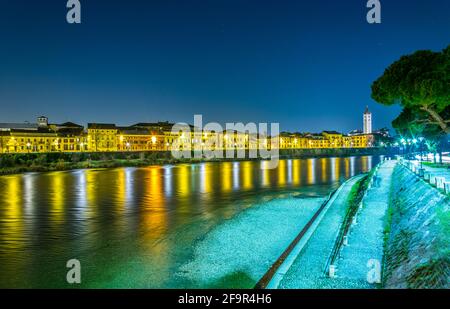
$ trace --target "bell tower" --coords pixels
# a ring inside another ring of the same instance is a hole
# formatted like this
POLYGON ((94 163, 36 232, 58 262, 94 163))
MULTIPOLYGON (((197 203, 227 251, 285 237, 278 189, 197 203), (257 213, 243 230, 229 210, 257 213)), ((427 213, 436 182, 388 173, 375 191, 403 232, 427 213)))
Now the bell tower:
POLYGON ((37 118, 37 123, 39 128, 47 128, 48 126, 48 118, 44 116, 41 116, 37 118))
POLYGON ((363 115, 363 133, 366 134, 372 134, 372 114, 369 110, 367 105, 366 108, 366 109, 363 115))

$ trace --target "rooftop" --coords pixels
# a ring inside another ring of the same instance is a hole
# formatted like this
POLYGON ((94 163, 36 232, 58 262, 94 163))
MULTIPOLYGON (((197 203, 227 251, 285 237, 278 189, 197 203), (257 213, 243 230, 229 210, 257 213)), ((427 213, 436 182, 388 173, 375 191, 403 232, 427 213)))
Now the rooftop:
POLYGON ((116 125, 115 124, 101 123, 88 123, 88 129, 117 129, 116 125))
POLYGON ((35 131, 38 127, 38 125, 33 123, 0 123, 0 130, 8 129, 35 129, 35 131))
POLYGON ((64 122, 66 123, 58 124, 52 124, 58 127, 62 127, 79 128, 83 128, 83 126, 72 122, 64 122))
POLYGON ((333 135, 343 135, 342 133, 335 131, 323 131, 323 133, 333 135))

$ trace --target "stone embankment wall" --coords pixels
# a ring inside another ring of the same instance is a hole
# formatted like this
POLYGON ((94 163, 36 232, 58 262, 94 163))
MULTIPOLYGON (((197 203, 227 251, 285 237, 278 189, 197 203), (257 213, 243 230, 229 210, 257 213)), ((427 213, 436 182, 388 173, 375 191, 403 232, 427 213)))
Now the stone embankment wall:
POLYGON ((450 288, 450 198, 418 177, 399 163, 394 171, 390 196, 390 207, 387 217, 385 233, 385 251, 383 275, 383 284, 385 288, 450 288))

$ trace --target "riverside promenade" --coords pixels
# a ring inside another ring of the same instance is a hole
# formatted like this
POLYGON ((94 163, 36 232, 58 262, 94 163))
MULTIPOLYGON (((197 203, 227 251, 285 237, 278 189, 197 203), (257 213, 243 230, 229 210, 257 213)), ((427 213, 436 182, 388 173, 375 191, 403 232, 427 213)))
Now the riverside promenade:
POLYGON ((360 288, 373 288, 376 280, 376 276, 369 276, 369 273, 376 275, 381 276, 381 265, 383 257, 383 236, 386 212, 389 206, 389 198, 393 171, 397 161, 385 161, 379 168, 377 172, 374 176, 373 184, 368 190, 362 201, 362 207, 356 217, 356 224, 353 225, 348 236, 348 245, 344 246, 337 264, 338 273, 338 278, 344 281, 346 285, 351 285, 360 288))
POLYGON ((296 258, 292 265, 283 277, 279 285, 280 289, 323 288, 327 288, 332 283, 325 275, 324 270, 325 264, 333 248, 334 243, 339 231, 340 226, 345 216, 348 205, 348 197, 352 188, 364 175, 360 175, 355 177, 343 185, 342 189, 334 200, 323 218, 311 237, 308 242, 296 258))
POLYGON ((356 216, 356 220, 350 229, 348 236, 348 244, 341 248, 340 256, 336 262, 336 270, 334 279, 329 277, 326 270, 326 263, 330 255, 348 206, 348 196, 352 187, 359 179, 357 178, 350 182, 346 186, 330 208, 310 239, 308 243, 299 254, 291 267, 286 273, 278 288, 294 289, 301 288, 376 288, 375 284, 368 282, 368 274, 371 269, 376 272, 381 265, 383 254, 383 234, 385 214, 388 208, 392 174, 397 161, 385 161, 378 169, 373 178, 372 185, 367 191, 363 199, 362 205, 356 216))

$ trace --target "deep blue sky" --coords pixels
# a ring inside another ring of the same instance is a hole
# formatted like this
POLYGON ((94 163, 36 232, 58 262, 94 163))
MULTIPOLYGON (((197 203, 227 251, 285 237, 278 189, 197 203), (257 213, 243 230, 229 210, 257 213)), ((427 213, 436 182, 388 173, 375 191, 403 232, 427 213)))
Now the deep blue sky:
POLYGON ((382 25, 369 25, 366 21, 366 0, 265 1, 261 0, 160 0, 82 0, 82 25, 66 24, 66 0, 50 1, 0 0, 0 122, 33 121, 37 115, 46 114, 52 122, 74 121, 83 124, 90 122, 114 122, 125 125, 140 121, 170 120, 192 122, 194 113, 202 113, 206 121, 280 122, 282 130, 305 131, 337 130, 345 132, 362 126, 362 113, 366 104, 374 112, 374 127, 388 126, 398 113, 400 108, 380 106, 370 99, 370 84, 399 56, 420 49, 441 50, 450 43, 450 0, 382 0, 382 25))

